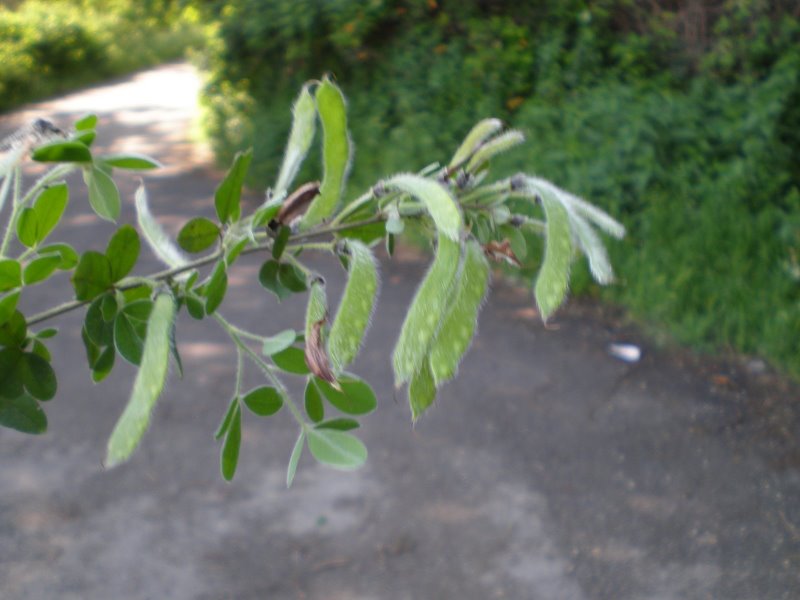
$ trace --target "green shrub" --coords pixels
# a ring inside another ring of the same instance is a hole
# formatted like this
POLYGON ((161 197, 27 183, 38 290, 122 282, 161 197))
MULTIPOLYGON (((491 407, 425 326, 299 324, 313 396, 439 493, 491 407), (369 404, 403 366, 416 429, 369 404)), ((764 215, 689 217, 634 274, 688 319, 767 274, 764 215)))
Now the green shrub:
POLYGON ((7 110, 25 102, 64 90, 181 56, 189 46, 199 43, 201 37, 196 21, 192 21, 192 11, 180 12, 177 2, 156 2, 136 3, 126 0, 105 3, 96 0, 69 2, 26 1, 13 11, 0 8, 0 110, 7 110))
MULTIPOLYGON (((700 3, 693 13, 677 2, 669 9, 636 0, 513 3, 500 0, 489 2, 339 0, 335 2, 247 0, 215 11, 219 24, 207 65, 211 78, 205 94, 209 128, 218 154, 225 161, 244 145, 255 145, 252 179, 260 188, 274 179, 287 128, 279 121, 298 85, 322 70, 331 70, 349 91, 351 110, 363 116, 352 132, 360 161, 351 181, 355 194, 374 178, 391 172, 415 157, 443 157, 474 120, 494 113, 529 134, 526 164, 593 199, 627 222, 632 236, 612 250, 620 285, 604 293, 639 315, 663 325, 680 340, 706 348, 725 347, 761 354, 800 375, 800 349, 790 334, 800 326, 800 192, 800 58, 800 21, 791 13, 792 2, 731 2, 718 12, 711 3, 700 3)), ((495 165, 508 175, 523 163, 503 158, 495 165)), ((586 269, 577 288, 594 293, 586 269)))

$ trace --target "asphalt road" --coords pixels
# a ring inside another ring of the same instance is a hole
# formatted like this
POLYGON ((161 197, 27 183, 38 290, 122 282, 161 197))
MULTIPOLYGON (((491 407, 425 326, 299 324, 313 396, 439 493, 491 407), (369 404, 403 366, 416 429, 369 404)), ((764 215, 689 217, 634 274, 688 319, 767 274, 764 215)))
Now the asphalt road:
MULTIPOLYGON (((235 363, 231 348, 213 324, 180 319, 179 342, 186 373, 182 381, 173 373, 142 446, 130 462, 109 472, 101 465, 106 440, 127 399, 134 372, 120 363, 107 381, 92 385, 79 338, 79 315, 64 316, 52 347, 60 382, 59 396, 47 406, 51 429, 41 438, 0 430, 0 598, 17 600, 198 599, 523 599, 562 600, 688 599, 763 600, 800 598, 800 460, 797 388, 753 366, 750 373, 738 363, 699 359, 679 350, 656 348, 613 310, 573 302, 546 330, 537 319, 529 291, 498 280, 479 323, 479 335, 454 382, 443 389, 436 406, 413 428, 402 396, 394 402, 389 357, 404 311, 425 266, 425 256, 406 249, 392 261, 383 260, 381 301, 365 349, 354 370, 375 384, 380 408, 366 419, 360 434, 371 451, 367 467, 350 474, 319 467, 305 454, 292 490, 284 489, 285 467, 297 432, 288 415, 266 420, 245 419, 239 472, 231 485, 218 475, 218 446, 211 437, 230 396, 235 363), (607 344, 621 340, 643 345, 643 360, 629 365, 608 355, 607 344)), ((173 233, 192 215, 209 213, 219 173, 208 167, 208 154, 188 140, 199 81, 187 65, 171 65, 26 109, 1 119, 3 134, 36 115, 66 126, 88 110, 100 115, 101 147, 151 152, 169 167, 146 179, 153 211, 173 233)), ((249 258, 238 268, 222 311, 234 322, 267 334, 302 323, 303 302, 279 305, 254 282, 259 261, 249 258)), ((103 249, 113 228, 90 217, 82 190, 72 196, 64 238, 84 249, 103 249)), ((34 311, 59 301, 58 286, 31 290, 24 302, 34 311)), ((337 297, 343 280, 338 265, 325 259, 313 264, 328 275, 331 297, 337 297)), ((133 221, 132 200, 138 177, 123 180, 123 221, 133 221)), ((141 272, 158 265, 148 258, 141 272)))

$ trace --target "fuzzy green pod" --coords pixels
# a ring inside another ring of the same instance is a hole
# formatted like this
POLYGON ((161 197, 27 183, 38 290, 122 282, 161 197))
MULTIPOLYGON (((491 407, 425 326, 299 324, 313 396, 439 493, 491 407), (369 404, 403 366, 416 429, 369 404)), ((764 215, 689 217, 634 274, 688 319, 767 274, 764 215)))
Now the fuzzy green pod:
POLYGON ((416 421, 424 411, 432 405, 436 396, 436 385, 430 368, 429 361, 425 360, 419 372, 412 377, 408 390, 409 405, 412 413, 412 420, 416 421))
POLYGON ((454 241, 458 241, 463 227, 463 219, 458 205, 449 192, 444 186, 433 180, 413 174, 400 174, 394 176, 385 182, 386 188, 393 188, 412 195, 421 201, 432 218, 441 237, 444 236, 454 241))
POLYGON ((460 165, 470 158, 473 154, 487 138, 496 133, 502 128, 502 122, 498 119, 492 118, 482 120, 476 124, 468 134, 454 155, 449 165, 451 169, 460 165))
POLYGON ((310 287, 306 313, 305 332, 306 339, 310 338, 314 324, 327 318, 327 300, 324 281, 320 278, 313 280, 310 287))
POLYGON ((488 288, 490 268, 481 246, 476 240, 467 243, 462 269, 453 293, 453 298, 448 312, 432 346, 430 354, 430 366, 433 377, 437 386, 454 377, 459 363, 466 352, 475 332, 478 314, 488 288))
POLYGON ((273 191, 274 197, 280 197, 286 194, 309 150, 315 134, 316 108, 313 97, 309 91, 309 87, 307 83, 302 89, 292 108, 293 119, 292 127, 277 182, 273 191))
POLYGON ((470 172, 475 172, 481 168, 488 160, 497 155, 509 150, 525 141, 525 137, 520 131, 514 130, 509 130, 486 142, 476 151, 467 164, 466 170, 470 172))
POLYGON ((461 244, 444 237, 440 237, 435 258, 420 286, 410 306, 393 353, 393 362, 396 386, 399 386, 409 380, 420 370, 428 354, 430 346, 444 316, 460 262, 461 244))
POLYGON ((571 258, 572 254, 571 233, 567 211, 561 203, 550 193, 544 193, 541 197, 546 217, 546 240, 544 258, 535 285, 535 296, 542 318, 545 322, 553 312, 560 306, 567 292, 571 258))
POLYGON ((376 262, 372 253, 367 246, 356 240, 347 240, 347 247, 349 254, 349 275, 345 290, 330 331, 328 342, 328 352, 335 370, 341 370, 356 357, 371 319, 377 296, 379 280, 376 262))
POLYGON ((155 300, 148 322, 140 367, 135 380, 131 396, 109 439, 105 465, 110 468, 127 460, 138 445, 148 425, 152 411, 165 383, 169 361, 170 337, 176 310, 175 302, 171 294, 161 294, 155 300))
POLYGON ((324 176, 319 195, 312 202, 301 223, 301 228, 308 228, 318 224, 332 215, 340 201, 351 160, 351 143, 347 129, 346 108, 345 100, 339 88, 326 77, 318 87, 315 96, 317 108, 323 128, 323 152, 324 176))

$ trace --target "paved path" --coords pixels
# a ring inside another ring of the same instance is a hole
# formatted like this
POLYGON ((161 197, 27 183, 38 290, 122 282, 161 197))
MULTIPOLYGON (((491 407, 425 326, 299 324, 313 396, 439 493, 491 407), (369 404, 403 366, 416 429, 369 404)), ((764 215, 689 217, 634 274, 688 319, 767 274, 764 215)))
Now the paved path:
MULTIPOLYGON (((798 445, 797 390, 765 376, 750 376, 731 366, 646 347, 643 361, 632 366, 617 361, 605 352, 608 342, 626 340, 643 343, 637 332, 593 305, 572 305, 547 330, 536 320, 529 293, 498 281, 480 322, 480 334, 456 380, 443 390, 437 406, 413 429, 404 402, 392 400, 389 354, 406 305, 424 268, 424 260, 409 251, 384 265, 381 301, 365 351, 354 369, 375 384, 381 406, 361 431, 371 453, 367 467, 349 475, 321 468, 305 455, 292 490, 284 489, 284 470, 296 431, 289 418, 245 421, 240 468, 234 484, 224 484, 218 476, 218 447, 210 437, 226 405, 234 368, 230 349, 211 325, 181 319, 179 341, 187 371, 183 382, 172 376, 143 445, 129 464, 108 472, 100 466, 105 441, 126 400, 134 372, 119 363, 109 380, 95 387, 90 382, 78 336, 80 322, 75 315, 63 318, 53 348, 60 377, 60 395, 49 405, 50 431, 40 439, 0 430, 0 597, 7 599, 426 599, 622 600, 627 599, 788 599, 800 597, 800 449, 798 445)), ((217 177, 187 141, 198 83, 190 67, 173 65, 37 106, 2 120, 3 132, 36 113, 66 124, 87 110, 99 111, 103 146, 151 152, 170 166, 162 174, 146 177, 154 211, 173 232, 192 214, 208 213, 217 177)), ((259 263, 249 259, 240 267, 223 310, 234 321, 267 333, 302 323, 302 306, 277 305, 253 282, 259 263)), ((84 248, 103 248, 112 228, 89 217, 79 192, 72 198, 68 239, 84 248)), ((342 283, 336 264, 320 262, 334 298, 342 283)), ((122 185, 128 222, 136 179, 130 176, 122 185)), ((32 294, 27 301, 38 309, 56 300, 32 294)))

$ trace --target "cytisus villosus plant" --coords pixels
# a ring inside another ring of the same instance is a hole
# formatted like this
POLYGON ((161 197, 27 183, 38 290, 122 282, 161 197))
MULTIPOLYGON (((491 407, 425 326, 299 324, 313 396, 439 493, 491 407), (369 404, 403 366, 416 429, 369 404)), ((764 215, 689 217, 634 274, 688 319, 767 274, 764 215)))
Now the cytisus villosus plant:
POLYGON ((69 192, 63 176, 79 168, 87 186, 90 205, 99 217, 115 223, 120 213, 120 196, 112 177, 113 169, 153 169, 157 161, 138 155, 94 155, 95 116, 84 117, 69 134, 42 120, 6 140, 0 203, 11 200, 0 256, 0 424, 27 433, 43 433, 48 425, 40 404, 56 396, 57 383, 46 341, 58 332, 39 325, 70 310, 86 309, 82 335, 91 376, 96 383, 110 374, 117 356, 139 367, 129 400, 108 441, 105 464, 110 467, 127 460, 141 440, 167 376, 170 356, 181 372, 175 329, 175 314, 184 309, 195 319, 211 319, 224 329, 236 349, 237 370, 230 402, 215 436, 222 440, 221 471, 225 480, 234 477, 241 443, 241 422, 247 412, 262 417, 275 416, 285 406, 300 430, 289 460, 286 484, 290 484, 305 445, 319 462, 341 469, 355 469, 365 462, 368 450, 351 431, 359 427, 358 417, 376 409, 376 399, 369 385, 346 370, 358 353, 375 307, 379 276, 373 246, 384 241, 390 255, 405 224, 414 219, 435 241, 435 256, 410 305, 392 356, 396 386, 406 385, 413 420, 433 404, 438 388, 453 377, 470 343, 490 281, 490 259, 517 264, 526 257, 527 233, 544 237, 544 253, 533 291, 542 317, 545 321, 561 304, 567 291, 570 263, 579 251, 587 256, 594 278, 605 285, 614 275, 596 228, 620 238, 624 228, 602 211, 540 178, 523 174, 487 183, 491 158, 524 142, 521 132, 503 130, 500 120, 488 119, 476 124, 447 165, 432 164, 418 173, 402 173, 383 179, 356 199, 344 200, 343 190, 353 152, 347 129, 345 100, 337 86, 328 78, 305 85, 294 104, 292 129, 277 182, 258 209, 243 215, 239 196, 252 154, 240 152, 215 194, 216 222, 200 216, 187 221, 174 244, 151 215, 143 186, 135 194, 139 231, 128 223, 115 230, 104 253, 76 249, 50 240, 67 205, 69 192), (254 252, 266 257, 259 271, 259 283, 280 300, 305 298, 307 303, 305 331, 250 332, 234 325, 221 315, 229 274, 239 257, 254 252), (19 298, 58 270, 70 271, 75 298, 46 311, 25 316, 19 298), (334 254, 346 268, 346 288, 335 310, 329 303, 323 279, 302 263, 301 251, 334 254), (323 181, 292 185, 316 133, 318 122, 322 123, 323 181), (149 276, 129 276, 139 257, 142 236, 167 268, 149 276), (21 166, 27 153, 37 162, 55 164, 24 193, 21 166), (242 374, 247 361, 264 373, 265 385, 243 391, 242 374), (290 397, 282 380, 288 375, 306 378, 303 404, 290 397), (16 257, 10 251, 14 235, 18 240, 16 257))

